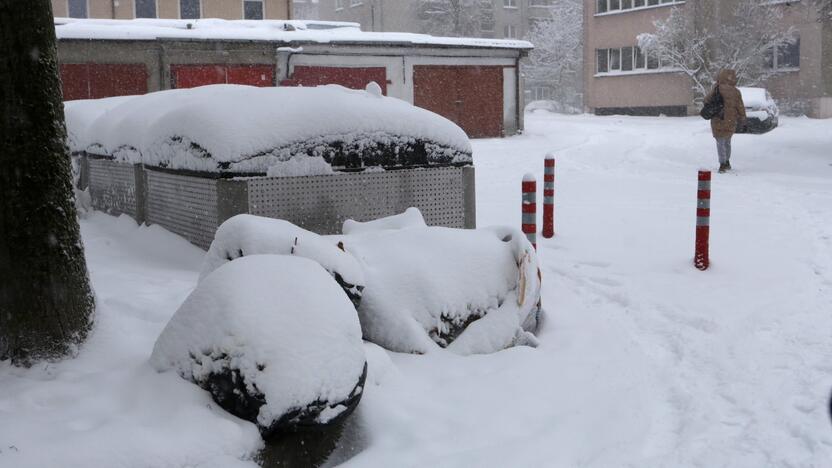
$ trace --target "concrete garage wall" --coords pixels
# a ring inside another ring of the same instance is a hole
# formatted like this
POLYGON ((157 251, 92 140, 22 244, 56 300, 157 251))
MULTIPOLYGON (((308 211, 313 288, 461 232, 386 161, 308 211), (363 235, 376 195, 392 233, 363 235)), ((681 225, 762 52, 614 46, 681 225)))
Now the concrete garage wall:
POLYGON ((365 221, 400 213, 413 205, 420 209, 429 225, 463 228, 476 228, 474 167, 444 167, 411 169, 381 172, 339 173, 334 175, 299 177, 263 177, 228 179, 210 178, 86 157, 81 158, 81 180, 88 181, 93 208, 113 214, 128 214, 140 223, 157 224, 183 237, 193 244, 205 249, 209 247, 218 226, 227 219, 237 214, 246 213, 287 220, 308 230, 322 234, 339 234, 346 218, 365 221))

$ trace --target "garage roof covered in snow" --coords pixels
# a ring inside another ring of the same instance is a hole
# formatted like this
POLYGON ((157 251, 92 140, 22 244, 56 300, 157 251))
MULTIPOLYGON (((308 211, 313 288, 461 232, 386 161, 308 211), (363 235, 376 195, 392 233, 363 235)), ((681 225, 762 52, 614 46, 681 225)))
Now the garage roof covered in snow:
POLYGON ((382 45, 425 46, 530 50, 534 47, 528 41, 479 38, 436 37, 423 34, 361 31, 358 23, 290 20, 267 20, 257 21, 210 19, 188 20, 146 19, 116 20, 55 18, 57 39, 143 40, 173 39, 186 40, 237 40, 268 41, 287 44, 326 43, 382 45))

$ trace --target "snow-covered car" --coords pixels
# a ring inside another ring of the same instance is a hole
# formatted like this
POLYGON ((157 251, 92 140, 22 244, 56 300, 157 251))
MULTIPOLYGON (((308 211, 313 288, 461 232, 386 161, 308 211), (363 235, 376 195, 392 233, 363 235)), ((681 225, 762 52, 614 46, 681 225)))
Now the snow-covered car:
POLYGON ((746 110, 746 114, 747 120, 745 125, 738 129, 738 133, 762 134, 767 132, 778 126, 779 110, 770 93, 764 88, 740 87, 739 89, 741 93, 746 110))

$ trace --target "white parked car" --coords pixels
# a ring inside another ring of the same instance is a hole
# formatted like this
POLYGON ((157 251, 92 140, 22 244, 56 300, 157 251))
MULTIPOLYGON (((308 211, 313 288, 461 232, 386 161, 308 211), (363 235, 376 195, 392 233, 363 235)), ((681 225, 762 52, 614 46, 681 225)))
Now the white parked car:
POLYGON ((746 110, 747 122, 743 128, 738 128, 738 133, 743 133, 760 134, 768 132, 778 126, 779 110, 770 93, 764 88, 739 87, 746 110))

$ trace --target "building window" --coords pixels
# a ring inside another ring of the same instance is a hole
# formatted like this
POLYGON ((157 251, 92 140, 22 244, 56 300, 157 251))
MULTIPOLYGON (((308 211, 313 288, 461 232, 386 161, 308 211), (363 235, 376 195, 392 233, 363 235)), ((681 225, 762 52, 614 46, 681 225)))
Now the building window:
POLYGON ((609 71, 621 71, 621 49, 609 49, 609 71))
POLYGON ((642 72, 648 70, 660 70, 662 66, 659 56, 656 54, 649 54, 645 55, 639 47, 636 46, 632 47, 628 47, 608 49, 597 49, 596 53, 597 67, 597 74, 631 72, 629 73, 642 72))
POLYGON ((135 0, 135 18, 157 18, 156 0, 135 0))
POLYGON ((606 73, 609 71, 608 62, 608 49, 599 49, 595 52, 597 52, 597 73, 606 73))
POLYGON ((335 0, 335 10, 343 10, 344 8, 344 0, 335 0))
POLYGON ((530 91, 530 96, 532 101, 543 100, 550 100, 552 97, 552 89, 548 87, 532 87, 530 91))
POLYGON ((361 0, 351 0, 350 3, 351 7, 359 6, 363 4, 363 1, 361 0))
POLYGON ((596 0, 596 14, 612 12, 624 11, 661 5, 668 5, 685 3, 685 0, 596 0))
POLYGON ((517 34, 517 27, 516 25, 512 25, 508 24, 510 25, 505 25, 504 30, 504 37, 508 39, 515 39, 518 37, 517 34))
POLYGON ((546 7, 550 6, 549 4, 549 0, 530 0, 530 6, 534 7, 537 6, 542 7, 546 7))
POLYGON ((180 0, 179 4, 180 8, 180 19, 199 19, 201 16, 200 0, 180 0))
POLYGON ((243 5, 244 19, 249 20, 260 20, 264 19, 264 7, 263 0, 244 0, 243 5))
POLYGON ((503 4, 504 8, 517 8, 517 0, 503 0, 503 4))
POLYGON ((798 36, 794 42, 781 44, 776 49, 776 54, 774 49, 770 49, 767 53, 765 59, 766 68, 778 70, 795 70, 800 68, 800 39, 798 36))
POLYGON ((640 48, 641 47, 635 46, 633 51, 634 55, 634 69, 646 69, 646 63, 644 54, 640 48))
POLYGON ((626 47, 621 49, 621 71, 633 71, 634 59, 633 47, 626 47))
POLYGON ((68 16, 72 18, 87 18, 88 16, 87 0, 68 0, 68 16))

